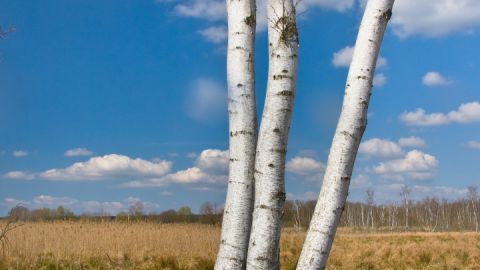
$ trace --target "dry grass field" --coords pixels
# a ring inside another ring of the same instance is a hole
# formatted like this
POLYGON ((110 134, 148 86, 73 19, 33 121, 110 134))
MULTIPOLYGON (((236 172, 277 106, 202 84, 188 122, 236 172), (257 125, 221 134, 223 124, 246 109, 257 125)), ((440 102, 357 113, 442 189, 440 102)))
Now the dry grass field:
MULTIPOLYGON (((143 223, 104 223, 58 222, 56 223, 28 223, 16 229, 9 234, 9 245, 0 255, 0 269, 168 269, 172 270, 189 269, 212 269, 219 239, 219 227, 202 225, 191 225, 143 223)), ((480 234, 470 233, 404 233, 378 234, 356 233, 342 229, 337 236, 330 259, 328 269, 480 269, 480 234)), ((286 230, 282 235, 281 250, 282 269, 293 269, 302 245, 304 234, 286 230)))

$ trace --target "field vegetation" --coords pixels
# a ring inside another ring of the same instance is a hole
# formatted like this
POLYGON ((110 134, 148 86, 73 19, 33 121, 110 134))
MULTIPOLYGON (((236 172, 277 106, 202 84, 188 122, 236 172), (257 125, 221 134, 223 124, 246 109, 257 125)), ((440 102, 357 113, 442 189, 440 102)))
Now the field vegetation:
MULTIPOLYGON (((189 224, 162 224, 154 222, 112 222, 54 221, 52 222, 27 222, 8 233, 8 242, 0 255, 0 269, 168 269, 173 270, 202 269, 212 269, 219 242, 220 228, 215 225, 189 224)), ((480 269, 480 234, 472 232, 408 232, 376 233, 360 230, 341 228, 337 235, 327 269, 480 269)), ((294 269, 306 232, 287 229, 282 232, 281 249, 281 269, 294 269)), ((0 223, 2 229, 6 223, 0 223)))

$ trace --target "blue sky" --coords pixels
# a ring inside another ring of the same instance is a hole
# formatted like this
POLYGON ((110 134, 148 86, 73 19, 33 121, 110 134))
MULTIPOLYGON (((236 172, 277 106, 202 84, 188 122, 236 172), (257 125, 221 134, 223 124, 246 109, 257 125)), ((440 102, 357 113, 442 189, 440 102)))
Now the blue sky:
MULTIPOLYGON (((0 24, 4 30, 13 25, 17 29, 0 42, 0 216, 19 203, 31 208, 65 206, 79 213, 84 211, 117 213, 140 199, 148 211, 160 211, 189 204, 195 212, 203 201, 211 201, 221 205, 225 197, 228 151, 225 68, 226 30, 224 1, 211 0, 79 1, 0 1, 0 24)), ((368 127, 357 159, 349 200, 364 200, 366 188, 374 189, 377 202, 399 201, 399 188, 405 184, 411 187, 414 199, 436 196, 454 199, 464 195, 466 186, 479 184, 480 140, 480 54, 480 3, 476 0, 451 1, 445 0, 433 1, 397 0, 382 48, 369 113, 368 127)), ((329 148, 340 110, 347 71, 362 11, 362 3, 352 0, 303 0, 299 6, 300 14, 298 18, 300 39, 298 85, 289 143, 286 182, 289 199, 314 199, 319 191, 329 148)), ((260 115, 264 100, 268 62, 264 1, 258 3, 258 22, 256 52, 257 100, 260 115)))

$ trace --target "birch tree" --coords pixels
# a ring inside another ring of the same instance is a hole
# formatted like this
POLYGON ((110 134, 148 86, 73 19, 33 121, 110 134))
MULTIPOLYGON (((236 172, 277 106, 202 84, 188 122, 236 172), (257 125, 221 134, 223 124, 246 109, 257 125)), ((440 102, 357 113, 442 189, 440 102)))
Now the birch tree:
POLYGON ((269 65, 266 97, 258 139, 255 166, 255 201, 253 215, 252 228, 248 250, 247 269, 278 269, 279 244, 281 225, 281 218, 285 201, 284 175, 285 171, 285 160, 290 123, 295 93, 297 66, 298 34, 296 24, 296 16, 295 7, 292 0, 267 0, 268 35, 269 45, 269 65))
POLYGON ((468 193, 468 197, 472 205, 472 208, 475 226, 475 231, 478 232, 478 218, 476 209, 476 205, 478 200, 478 188, 475 186, 469 186, 468 188, 467 186, 468 193))
POLYGON ((228 94, 229 132, 229 171, 227 195, 225 204, 220 244, 215 269, 220 270, 245 269, 248 244, 251 226, 251 220, 254 198, 254 187, 253 178, 257 132, 257 124, 255 92, 254 61, 254 52, 256 21, 256 9, 255 0, 227 1, 228 29, 227 74, 228 94))
POLYGON ((345 205, 354 163, 360 142, 367 124, 367 115, 374 73, 378 56, 386 25, 391 17, 394 0, 368 0, 359 31, 347 80, 342 110, 330 151, 326 170, 320 194, 301 254, 297 268, 302 270, 311 269, 325 269, 328 257, 340 218, 345 205))
POLYGON ((405 230, 408 230, 409 226, 409 221, 408 223, 409 215, 409 200, 410 192, 411 192, 408 186, 406 185, 404 185, 401 189, 400 195, 401 195, 404 201, 405 213, 405 230))

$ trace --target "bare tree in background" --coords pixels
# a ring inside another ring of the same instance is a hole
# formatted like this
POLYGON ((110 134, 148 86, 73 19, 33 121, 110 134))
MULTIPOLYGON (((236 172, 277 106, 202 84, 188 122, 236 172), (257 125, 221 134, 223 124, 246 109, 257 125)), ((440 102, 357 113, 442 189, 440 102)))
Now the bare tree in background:
POLYGON ((338 224, 345 205, 351 178, 354 163, 361 139, 366 128, 368 109, 376 63, 387 24, 392 15, 393 0, 368 0, 359 31, 347 80, 342 110, 330 151, 326 170, 320 194, 301 254, 298 264, 297 269, 301 270, 314 269, 324 269, 326 265, 338 224))
POLYGON ((470 186, 467 188, 468 192, 468 198, 470 201, 472 206, 472 210, 474 218, 475 226, 475 231, 478 232, 478 219, 477 215, 476 206, 478 202, 478 190, 477 186, 470 186))
MULTIPOLYGON (((373 231, 374 227, 374 217, 373 213, 374 201, 374 191, 370 188, 366 190, 366 196, 367 194, 366 201, 369 208, 369 216, 371 228, 373 231)), ((368 227, 368 223, 367 221, 367 225, 368 227)))
POLYGON ((408 223, 409 215, 409 203, 411 190, 409 188, 407 184, 403 185, 401 189, 400 194, 403 200, 404 208, 405 206, 405 230, 408 230, 409 228, 409 221, 408 223))

